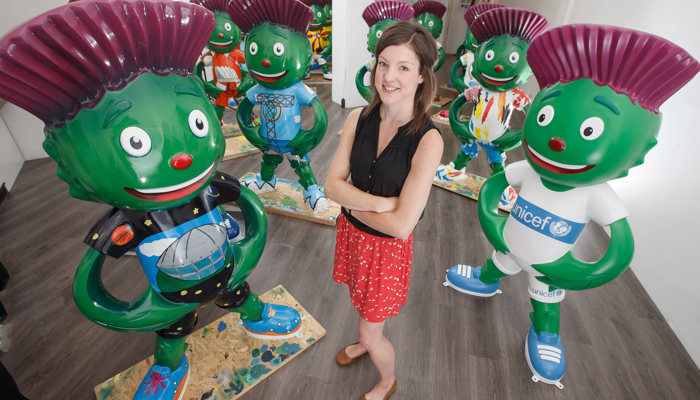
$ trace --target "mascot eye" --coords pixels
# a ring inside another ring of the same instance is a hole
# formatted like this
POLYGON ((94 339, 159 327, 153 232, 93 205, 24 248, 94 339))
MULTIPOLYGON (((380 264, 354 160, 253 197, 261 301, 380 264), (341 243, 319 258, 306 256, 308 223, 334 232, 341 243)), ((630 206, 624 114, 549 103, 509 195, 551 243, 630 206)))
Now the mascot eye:
POLYGON ((209 130, 208 120, 203 112, 199 110, 194 110, 189 114, 188 121, 189 127, 191 131, 195 136, 200 137, 204 137, 208 134, 209 130))
POLYGON ((248 50, 251 55, 255 55, 257 53, 258 49, 257 43, 253 42, 251 42, 249 46, 248 50))
POLYGON ((434 21, 429 21, 428 24, 429 27, 433 27, 434 25, 434 21))
POLYGON ((317 18, 320 18, 318 19, 322 18, 322 13, 320 12, 317 13, 317 18))
POLYGON ((278 56, 282 56, 284 54, 285 50, 285 48, 283 44, 278 42, 274 44, 273 49, 274 54, 278 56))
POLYGON ((517 52, 512 52, 509 57, 509 62, 512 64, 514 64, 518 62, 519 58, 519 53, 517 52))
POLYGON ((232 27, 230 23, 229 24, 228 22, 224 24, 224 29, 227 31, 231 31, 232 27))
POLYGON ((126 128, 121 132, 120 139, 120 143, 124 151, 128 154, 135 157, 142 157, 149 153, 151 148, 151 141, 150 137, 142 128, 131 126, 126 128))
POLYGON ((376 35, 377 39, 381 38, 381 37, 383 33, 383 31, 379 30, 376 33, 376 35))
POLYGON ((554 116, 555 112, 554 108, 550 105, 547 105, 540 110, 537 116, 537 123, 541 126, 547 126, 552 120, 554 116))
POLYGON ((486 61, 490 61, 494 59, 495 53, 493 50, 488 50, 485 55, 485 57, 486 61))
POLYGON ((596 139, 603 133, 604 129, 604 123, 602 119, 598 117, 590 117, 583 122, 580 128, 580 133, 583 139, 588 140, 592 140, 596 139))
POLYGON ((422 25, 425 23, 421 20, 417 22, 421 25, 422 25))

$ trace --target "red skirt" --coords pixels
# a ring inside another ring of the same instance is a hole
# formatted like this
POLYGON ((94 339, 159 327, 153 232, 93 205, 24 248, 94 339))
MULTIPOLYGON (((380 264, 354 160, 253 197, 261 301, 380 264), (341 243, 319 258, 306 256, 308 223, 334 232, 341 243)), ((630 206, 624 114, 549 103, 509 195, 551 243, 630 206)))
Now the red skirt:
POLYGON ((341 214, 337 221, 336 242, 334 261, 333 278, 335 282, 348 285, 351 301, 361 317, 367 321, 375 323, 384 321, 388 317, 398 315, 400 307, 406 305, 410 279, 413 245, 413 234, 406 240, 379 237, 360 231, 341 214))

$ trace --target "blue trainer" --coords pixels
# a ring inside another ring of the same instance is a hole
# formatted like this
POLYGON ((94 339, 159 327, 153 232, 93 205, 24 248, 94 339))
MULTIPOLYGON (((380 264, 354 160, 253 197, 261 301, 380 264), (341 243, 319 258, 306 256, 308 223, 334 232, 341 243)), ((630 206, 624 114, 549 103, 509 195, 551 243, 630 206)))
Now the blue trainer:
POLYGON ((328 201, 326 197, 324 192, 323 187, 314 184, 303 190, 304 200, 307 206, 314 212, 319 212, 324 211, 328 209, 328 201))
POLYGON ((183 355, 180 364, 176 370, 172 371, 167 367, 155 364, 150 368, 140 384, 133 398, 135 400, 178 400, 182 399, 189 379, 189 363, 186 356, 183 355))
POLYGON ((482 267, 474 267, 460 264, 454 266, 447 270, 445 286, 448 286, 460 292, 481 297, 489 297, 502 292, 498 289, 501 281, 490 284, 482 283, 479 278, 481 273, 482 267))
POLYGON ((566 366, 566 360, 560 336, 554 333, 542 332, 538 335, 535 332, 534 326, 531 326, 525 345, 525 355, 529 366, 533 374, 532 380, 536 382, 540 381, 557 386, 560 390, 564 388, 560 381, 564 374, 566 366))
POLYGON ((253 337, 260 339, 282 340, 296 336, 301 333, 301 323, 302 319, 300 313, 294 308, 282 305, 265 303, 262 315, 264 317, 259 321, 243 321, 243 327, 247 334, 253 337))

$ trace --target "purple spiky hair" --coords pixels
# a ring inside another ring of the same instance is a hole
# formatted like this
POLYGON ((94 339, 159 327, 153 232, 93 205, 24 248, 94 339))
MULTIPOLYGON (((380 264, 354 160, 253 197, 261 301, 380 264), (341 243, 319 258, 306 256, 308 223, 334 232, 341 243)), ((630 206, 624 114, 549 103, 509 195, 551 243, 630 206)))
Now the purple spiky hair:
POLYGON ((533 11, 524 9, 507 7, 497 7, 480 14, 469 27, 476 41, 480 44, 492 38, 507 34, 511 36, 517 37, 529 43, 535 38, 546 30, 548 26, 547 20, 541 15, 533 11))
POLYGON ((398 21, 408 21, 414 16, 414 10, 412 6, 400 0, 379 0, 366 7, 362 14, 362 18, 366 21, 367 25, 371 27, 377 23, 386 19, 392 19, 398 21))
POLYGON ((204 7, 211 11, 217 12, 221 12, 226 13, 227 11, 227 6, 230 0, 190 0, 191 3, 199 5, 204 7))
POLYGON ((310 7, 310 6, 314 5, 322 7, 326 5, 332 4, 332 0, 299 0, 301 1, 306 5, 310 7))
POLYGON ((213 14, 204 8, 193 4, 163 0, 81 0, 61 6, 32 19, 0 39, 0 96, 38 117, 50 128, 72 118, 84 107, 92 108, 107 91, 119 90, 143 73, 189 75, 208 39, 214 25, 213 14))
POLYGON ((412 5, 414 12, 414 16, 416 17, 423 14, 428 13, 435 15, 439 18, 442 18, 446 11, 446 6, 441 3, 442 2, 431 0, 420 0, 412 5))
POLYGON ((541 88, 560 82, 565 83, 580 79, 590 79, 597 85, 611 87, 615 92, 627 95, 633 103, 658 114, 660 105, 687 83, 700 71, 700 64, 687 52, 670 41, 651 34, 620 27, 585 24, 576 24, 557 27, 541 35, 530 46, 527 53, 527 60, 541 88))
POLYGON ((468 7, 464 15, 464 19, 468 27, 472 24, 478 15, 495 8, 504 7, 503 5, 494 3, 479 3, 468 7))
POLYGON ((297 0, 231 0, 228 6, 229 14, 234 23, 246 34, 255 27, 265 22, 284 27, 302 36, 306 36, 310 24, 313 18, 313 13, 309 7, 297 0))

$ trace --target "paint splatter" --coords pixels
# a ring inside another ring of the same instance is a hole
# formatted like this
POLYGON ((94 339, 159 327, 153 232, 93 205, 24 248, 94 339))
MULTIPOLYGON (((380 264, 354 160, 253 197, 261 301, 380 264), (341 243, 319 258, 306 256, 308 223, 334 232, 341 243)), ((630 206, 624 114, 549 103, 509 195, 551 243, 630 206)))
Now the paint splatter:
POLYGON ((220 322, 217 327, 218 332, 220 333, 227 329, 227 325, 224 321, 220 321, 220 322))

